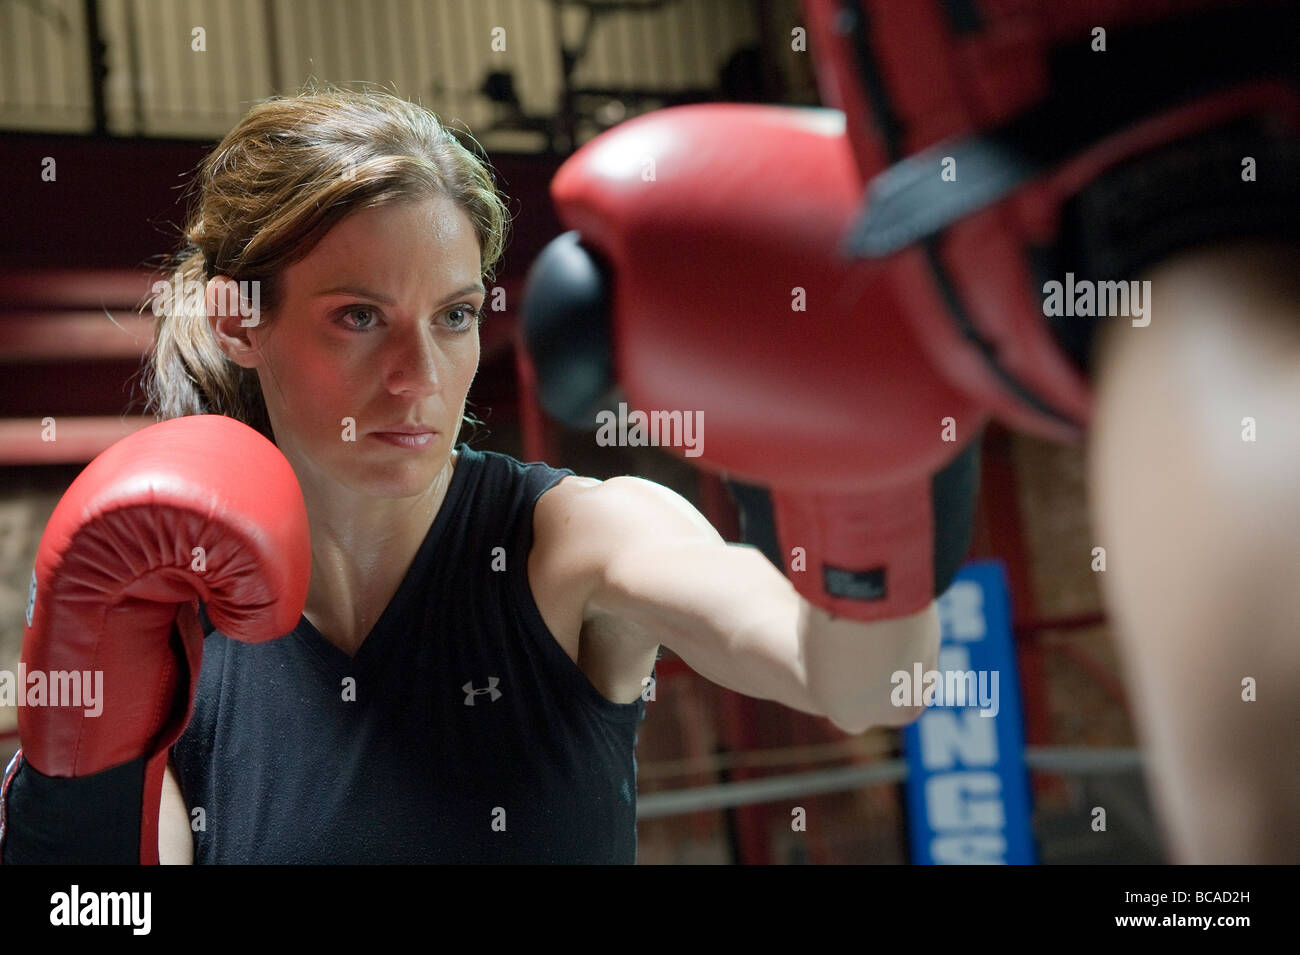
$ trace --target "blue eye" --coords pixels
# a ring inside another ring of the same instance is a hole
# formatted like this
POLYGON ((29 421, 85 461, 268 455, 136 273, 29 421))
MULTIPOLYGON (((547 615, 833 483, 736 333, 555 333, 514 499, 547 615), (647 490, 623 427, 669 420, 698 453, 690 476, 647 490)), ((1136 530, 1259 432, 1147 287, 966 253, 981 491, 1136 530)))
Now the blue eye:
MULTIPOLYGON (((365 333, 375 330, 378 326, 377 310, 369 306, 352 306, 342 311, 335 321, 347 330, 357 333, 365 333), (359 316, 355 321, 348 321, 349 316, 359 316)), ((461 316, 457 318, 450 318, 445 325, 454 333, 466 333, 484 320, 483 311, 466 303, 448 308, 443 316, 461 316)))
POLYGON ((361 332, 370 331, 373 327, 375 322, 374 311, 372 308, 364 306, 357 306, 346 309, 343 313, 341 317, 345 319, 349 316, 355 314, 359 314, 369 316, 370 321, 360 324, 348 324, 344 323, 344 327, 354 331, 361 332))
POLYGON ((468 315, 463 320, 454 324, 451 329, 458 332, 467 331, 483 321, 483 315, 481 311, 468 304, 462 304, 453 307, 447 311, 447 315, 460 313, 468 315))

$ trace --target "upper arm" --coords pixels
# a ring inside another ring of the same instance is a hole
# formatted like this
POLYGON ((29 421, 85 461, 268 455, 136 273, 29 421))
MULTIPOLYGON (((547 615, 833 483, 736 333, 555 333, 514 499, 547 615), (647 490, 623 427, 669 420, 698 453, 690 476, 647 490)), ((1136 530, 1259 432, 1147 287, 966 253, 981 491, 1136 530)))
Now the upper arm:
POLYGON ((676 652, 691 668, 712 681, 746 695, 774 700, 808 713, 825 715, 808 690, 802 638, 805 604, 785 577, 754 547, 727 543, 691 504, 668 488, 636 477, 619 477, 578 489, 565 502, 566 539, 574 542, 590 569, 583 607, 584 617, 613 616, 628 622, 630 631, 645 634, 676 652))
POLYGON ((166 769, 162 790, 159 820, 159 864, 187 865, 193 864, 193 844, 188 811, 170 760, 166 769))

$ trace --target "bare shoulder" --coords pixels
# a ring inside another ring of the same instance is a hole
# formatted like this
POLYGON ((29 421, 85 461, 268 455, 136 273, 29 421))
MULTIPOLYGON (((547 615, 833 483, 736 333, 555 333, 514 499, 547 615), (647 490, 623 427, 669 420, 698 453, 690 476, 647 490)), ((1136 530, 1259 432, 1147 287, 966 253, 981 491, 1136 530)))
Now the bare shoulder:
MULTIPOLYGON (((540 496, 536 504, 533 517, 534 537, 529 557, 529 578, 540 609, 546 618, 548 605, 562 622, 562 630, 576 632, 583 622, 587 599, 598 586, 608 558, 607 532, 618 511, 617 502, 611 502, 610 485, 618 482, 578 476, 567 476, 540 496)), ((555 633, 564 642, 562 633, 555 633)))
POLYGON ((534 515, 534 544, 530 565, 530 579, 536 567, 542 583, 562 586, 583 607, 616 560, 632 557, 659 542, 687 538, 721 540, 712 526, 682 495, 660 484, 626 474, 604 480, 574 476, 566 477, 539 498, 534 515))
POLYGON ((607 539, 607 545, 630 531, 653 536, 660 535, 677 536, 702 534, 709 537, 717 536, 712 526, 691 503, 675 491, 658 483, 629 474, 604 480, 572 476, 563 479, 539 499, 534 522, 539 534, 544 531, 563 535, 566 530, 580 530, 586 538, 592 535, 607 539))
POLYGON ((528 581, 537 607, 549 630, 576 665, 579 660, 582 633, 588 599, 598 585, 602 571, 602 559, 598 544, 589 538, 591 498, 603 482, 592 478, 568 476, 542 494, 535 506, 533 517, 533 543, 527 559, 528 581))
POLYGON ((534 514, 534 542, 528 558, 528 579, 538 610, 555 639, 601 694, 616 703, 628 703, 639 697, 660 645, 653 635, 625 620, 595 611, 591 598, 604 581, 609 565, 623 547, 639 536, 635 525, 644 518, 636 501, 637 493, 648 493, 636 485, 649 483, 636 478, 619 477, 606 480, 567 476, 538 499, 534 514))
POLYGON ((598 554, 589 537, 593 517, 592 512, 604 482, 594 478, 567 476, 540 496, 536 504, 533 517, 534 539, 530 564, 545 562, 551 570, 558 572, 563 569, 567 577, 581 577, 596 571, 598 554))
POLYGON ((583 581, 587 597, 600 582, 600 576, 617 558, 662 541, 689 539, 721 540, 713 526, 682 495, 660 484, 626 474, 604 480, 574 476, 566 477, 539 498, 534 515, 534 553, 567 578, 583 581))

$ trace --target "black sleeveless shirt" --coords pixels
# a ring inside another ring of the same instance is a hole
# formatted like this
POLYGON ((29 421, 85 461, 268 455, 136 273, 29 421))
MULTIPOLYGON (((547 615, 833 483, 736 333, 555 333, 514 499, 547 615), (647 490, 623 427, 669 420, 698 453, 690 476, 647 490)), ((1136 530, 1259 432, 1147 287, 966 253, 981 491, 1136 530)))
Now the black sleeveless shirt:
POLYGON ((634 750, 646 703, 616 704, 599 693, 559 645, 537 610, 526 575, 535 502, 570 472, 462 445, 444 502, 399 589, 353 659, 326 641, 304 616, 290 635, 255 646, 232 640, 208 623, 193 718, 170 753, 195 832, 195 863, 633 863, 636 857, 636 766, 634 750))

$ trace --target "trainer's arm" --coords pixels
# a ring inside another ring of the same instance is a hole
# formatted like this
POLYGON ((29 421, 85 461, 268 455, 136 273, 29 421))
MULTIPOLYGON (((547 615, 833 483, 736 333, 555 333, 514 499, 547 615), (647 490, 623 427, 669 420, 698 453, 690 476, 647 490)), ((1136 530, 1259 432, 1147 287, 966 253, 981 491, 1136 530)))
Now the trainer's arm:
POLYGON ((1293 863, 1300 860, 1300 840, 1294 823, 1300 766, 1293 740, 1300 717, 1300 653, 1297 640, 1300 600, 1295 571, 1300 564, 1300 432, 1295 425, 1300 394, 1300 248, 1246 244, 1193 251, 1170 260, 1151 271, 1153 318, 1148 328, 1115 321, 1105 329, 1095 364, 1099 383, 1090 459, 1093 520, 1111 566, 1102 578, 1139 732, 1149 754, 1148 773, 1173 862, 1196 864, 1293 863))

